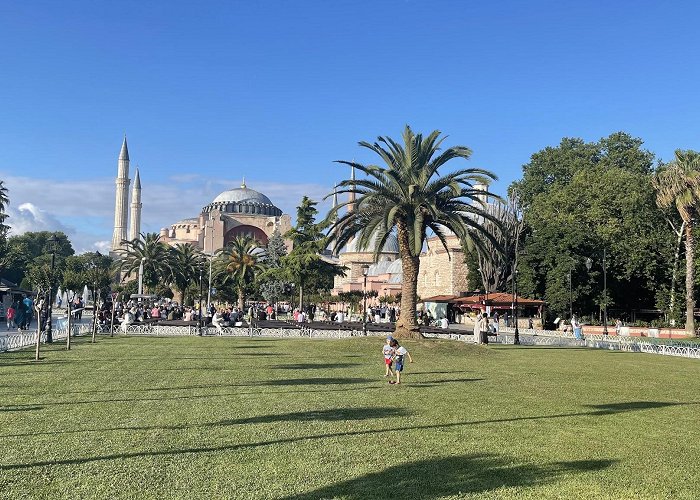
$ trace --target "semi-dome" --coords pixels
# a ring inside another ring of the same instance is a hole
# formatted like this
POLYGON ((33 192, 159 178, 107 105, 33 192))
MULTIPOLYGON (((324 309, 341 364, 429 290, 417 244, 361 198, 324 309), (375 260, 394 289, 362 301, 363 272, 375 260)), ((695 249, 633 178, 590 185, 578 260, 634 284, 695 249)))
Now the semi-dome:
POLYGON ((240 188, 234 188, 220 193, 211 203, 204 207, 203 212, 210 212, 217 210, 226 213, 235 213, 245 215, 281 216, 283 211, 277 208, 267 196, 246 186, 244 181, 240 188))
MULTIPOLYGON (((379 234, 375 232, 375 235, 371 242, 368 244, 366 248, 358 248, 359 237, 354 238, 351 242, 346 245, 345 249, 345 253, 374 253, 379 239, 379 234)), ((399 254, 398 238, 392 232, 387 238, 380 253, 399 254)))

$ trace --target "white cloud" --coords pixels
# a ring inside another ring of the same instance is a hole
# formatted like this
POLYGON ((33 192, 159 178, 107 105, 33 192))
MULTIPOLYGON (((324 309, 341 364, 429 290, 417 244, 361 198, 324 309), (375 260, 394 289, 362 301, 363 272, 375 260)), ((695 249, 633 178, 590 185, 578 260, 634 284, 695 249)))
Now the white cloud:
POLYGON ((9 235, 19 235, 31 231, 61 231, 68 232, 67 228, 51 214, 48 213, 33 203, 29 202, 24 202, 15 209, 9 206, 7 212, 9 216, 7 222, 10 227, 9 235))
MULTIPOLYGON (((105 253, 110 248, 114 218, 115 186, 113 178, 85 180, 75 179, 39 179, 30 177, 6 175, 0 171, 0 177, 9 191, 8 224, 12 227, 11 234, 21 234, 28 231, 52 230, 66 232, 77 253, 98 250, 105 253)), ((203 207, 223 191, 240 185, 238 180, 226 179, 212 179, 199 174, 164 178, 161 183, 142 179, 142 231, 153 232, 185 218, 197 216, 203 207)), ((262 192, 272 200, 275 205, 295 219, 297 206, 304 195, 318 202, 319 219, 326 215, 332 200, 322 200, 333 188, 317 183, 302 183, 294 184, 271 181, 259 181, 249 178, 245 180, 249 188, 262 192)))

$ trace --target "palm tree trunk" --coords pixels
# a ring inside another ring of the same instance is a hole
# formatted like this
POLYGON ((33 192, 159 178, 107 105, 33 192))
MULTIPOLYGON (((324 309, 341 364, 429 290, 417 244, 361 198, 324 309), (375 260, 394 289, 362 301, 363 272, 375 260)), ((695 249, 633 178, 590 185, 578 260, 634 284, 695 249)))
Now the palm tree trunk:
POLYGON ((678 271, 678 265, 680 250, 681 245, 684 231, 687 223, 683 221, 680 229, 678 232, 678 238, 675 251, 672 273, 672 277, 670 291, 670 296, 669 313, 672 318, 676 321, 675 310, 675 294, 676 282, 678 271))
POLYGON ((238 288, 238 307, 239 311, 244 311, 245 304, 244 291, 244 287, 239 285, 238 288))
POLYGON ((688 223, 685 228, 686 244, 686 327, 685 327, 687 335, 691 336, 695 334, 694 319, 694 308, 695 304, 694 297, 694 244, 692 230, 692 224, 688 223))
POLYGON ((397 320, 394 335, 398 338, 420 338, 420 334, 416 319, 417 285, 419 270, 419 257, 411 255, 407 229, 403 224, 399 223, 397 226, 397 236, 399 244, 399 249, 402 262, 402 269, 403 275, 400 314, 397 320))

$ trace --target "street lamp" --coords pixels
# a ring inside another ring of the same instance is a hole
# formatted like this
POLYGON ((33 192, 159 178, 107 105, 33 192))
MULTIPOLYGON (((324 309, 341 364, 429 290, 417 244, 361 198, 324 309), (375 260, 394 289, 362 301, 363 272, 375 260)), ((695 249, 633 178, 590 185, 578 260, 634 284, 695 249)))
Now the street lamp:
POLYGON ((98 319, 98 307, 99 303, 98 292, 99 268, 99 260, 102 256, 100 252, 96 250, 95 254, 95 258, 93 262, 94 279, 93 286, 93 314, 92 337, 92 343, 96 342, 96 335, 98 319))
POLYGON ((202 336, 202 309, 203 291, 202 284, 203 286, 202 276, 203 272, 202 270, 202 266, 200 266, 199 271, 199 303, 198 326, 198 336, 202 336))
MULTIPOLYGON (((53 296, 52 287, 54 278, 53 274, 55 266, 55 260, 56 248, 58 240, 54 232, 48 241, 51 251, 50 277, 47 306, 46 342, 47 343, 52 343, 52 301, 53 296)), ((39 323, 42 319, 37 318, 39 323)))
MULTIPOLYGON (((602 261, 603 275, 603 335, 608 335, 607 322, 607 277, 606 254, 606 249, 603 249, 603 257, 602 261)), ((590 257, 586 259, 586 266, 589 272, 590 272, 593 262, 590 257)))
POLYGON ((210 213, 210 217, 204 227, 205 235, 206 239, 206 228, 209 227, 210 239, 209 265, 208 289, 207 300, 207 311, 209 311, 211 304, 212 273, 212 265, 214 252, 213 247, 213 220, 210 213))
POLYGON ((570 264, 569 275, 569 298, 570 314, 569 319, 573 318, 573 302, 572 281, 572 276, 573 264, 570 264))
POLYGON ((138 300, 139 302, 142 300, 140 296, 143 294, 143 280, 144 268, 144 264, 146 260, 146 257, 142 257, 140 262, 139 269, 139 275, 138 292, 139 296, 138 300))
POLYGON ((517 261, 514 260, 513 265, 512 276, 512 280, 513 310, 513 314, 515 322, 514 341, 515 346, 520 344, 519 332, 518 319, 518 308, 517 285, 517 261))
POLYGON ((363 283, 363 326, 362 324, 363 331, 363 335, 366 336, 367 334, 367 280, 369 269, 369 265, 362 265, 362 272, 364 280, 363 283))

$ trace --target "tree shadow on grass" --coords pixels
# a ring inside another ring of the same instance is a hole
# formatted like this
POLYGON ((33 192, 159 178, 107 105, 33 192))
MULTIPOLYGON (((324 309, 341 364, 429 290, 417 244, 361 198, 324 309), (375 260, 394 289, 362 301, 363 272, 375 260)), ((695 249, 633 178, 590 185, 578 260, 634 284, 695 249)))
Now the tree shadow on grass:
POLYGON ((355 366, 360 366, 360 363, 351 363, 347 362, 345 363, 301 363, 284 365, 280 365, 272 366, 273 369, 298 370, 317 369, 349 368, 355 366))
POLYGON ((599 471, 614 465, 615 460, 584 460, 568 462, 554 462, 540 465, 515 461, 508 457, 503 457, 491 454, 475 454, 424 460, 394 466, 387 469, 302 494, 285 497, 285 500, 310 500, 330 498, 341 498, 352 500, 407 498, 436 499, 449 496, 489 492, 501 488, 514 488, 531 487, 555 482, 566 475, 599 471))
MULTIPOLYGON (((380 386, 358 386, 360 387, 340 388, 326 388, 315 390, 290 390, 268 391, 263 392, 259 389, 247 392, 243 391, 221 393, 151 397, 146 396, 133 398, 120 398, 85 400, 45 401, 41 401, 40 404, 46 406, 50 406, 54 405, 58 406, 67 405, 113 403, 133 403, 157 401, 192 400, 249 395, 272 394, 320 393, 335 392, 346 392, 362 390, 369 390, 378 389, 380 386)), ((268 382, 261 383, 241 384, 229 384, 230 387, 254 387, 284 385, 268 382)), ((0 411, 4 408, 15 408, 34 407, 37 403, 18 403, 16 404, 0 405, 0 411)), ((369 380, 367 379, 339 379, 332 379, 338 384, 353 384, 369 380)), ((308 382, 302 383, 301 379, 290 385, 313 385, 307 381, 315 379, 303 379, 308 382)), ((322 386, 331 382, 321 382, 322 386)))
POLYGON ((45 407, 42 406, 34 405, 23 406, 12 405, 0 408, 0 412, 15 412, 26 411, 41 410, 45 407))
MULTIPOLYGON (((699 402, 627 402, 601 405, 588 405, 596 411, 573 412, 567 413, 454 422, 398 427, 393 426, 377 429, 365 429, 306 436, 289 437, 257 442, 183 448, 184 449, 138 451, 52 461, 46 461, 0 465, 0 471, 62 465, 82 464, 108 460, 117 460, 142 457, 173 456, 177 455, 207 453, 283 445, 300 442, 336 438, 363 436, 395 432, 422 431, 499 423, 575 417, 582 416, 594 416, 688 404, 700 404, 699 402)), ((607 466, 609 462, 583 462, 555 463, 540 469, 532 469, 532 466, 519 466, 514 469, 510 461, 501 463, 499 473, 490 470, 486 471, 486 475, 491 475, 495 478, 500 478, 497 487, 507 484, 507 475, 520 472, 526 476, 535 474, 542 470, 559 470, 562 474, 568 471, 594 470, 596 465, 607 466)), ((319 498, 343 495, 347 495, 347 491, 333 493, 328 488, 299 498, 319 498)), ((403 467, 388 476, 382 476, 384 481, 395 482, 397 477, 409 477, 403 467)), ((450 467, 459 467, 457 471, 472 468, 453 463, 443 463, 440 470, 450 467)), ((471 480, 475 488, 485 480, 478 478, 471 480)), ((403 497, 412 498, 419 497, 409 491, 403 497)), ((433 471, 428 477, 440 476, 440 471, 433 471)), ((115 430, 138 430, 138 427, 112 429, 115 430)), ((422 496, 430 499, 432 489, 422 496)), ((373 480, 375 475, 366 476, 365 480, 373 480)), ((492 466, 498 472, 499 463, 492 466)), ((189 426, 181 425, 173 428, 184 428, 189 426)), ((331 488, 337 488, 346 483, 342 483, 331 488)), ((160 427, 147 427, 146 430, 160 427)), ((366 498, 361 495, 353 498, 366 498)), ((422 492, 421 486, 415 486, 422 492)), ((445 481, 451 480, 446 476, 445 481)), ((100 429, 104 431, 111 429, 100 429)))
POLYGON ((366 378, 334 377, 329 377, 327 378, 308 378, 286 379, 271 380, 262 382, 255 385, 272 386, 284 386, 307 385, 336 385, 357 384, 373 382, 376 380, 366 378))
MULTIPOLYGON (((412 383, 409 378, 405 385, 408 385, 418 387, 433 387, 441 384, 456 383, 460 383, 481 381, 486 380, 481 378, 462 378, 458 379, 450 379, 420 382, 412 383)), ((400 384, 404 385, 404 383, 400 384)))
POLYGON ((239 419, 224 420, 202 425, 208 427, 227 426, 231 425, 288 422, 331 421, 354 421, 383 418, 394 417, 410 416, 411 412, 402 408, 380 407, 381 408, 366 407, 364 408, 338 408, 322 410, 263 415, 259 416, 239 419))
POLYGON ((588 413, 593 416, 608 415, 633 411, 651 409, 662 408, 674 406, 700 404, 696 402, 670 402, 648 401, 631 401, 633 402, 609 403, 593 405, 584 405, 588 408, 590 408, 594 411, 588 413))

